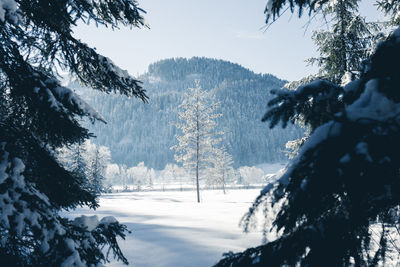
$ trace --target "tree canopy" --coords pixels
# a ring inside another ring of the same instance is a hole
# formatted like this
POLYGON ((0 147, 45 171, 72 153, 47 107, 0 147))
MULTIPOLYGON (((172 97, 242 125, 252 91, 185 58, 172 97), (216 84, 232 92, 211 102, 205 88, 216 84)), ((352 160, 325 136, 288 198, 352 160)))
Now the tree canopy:
POLYGON ((67 71, 82 83, 95 89, 108 93, 115 92, 147 101, 147 97, 139 82, 94 49, 74 38, 72 28, 80 21, 118 29, 119 25, 134 27, 146 26, 142 16, 144 12, 134 0, 96 1, 75 0, 71 1, 51 0, 45 1, 15 0, 0 0, 0 183, 0 264, 6 266, 20 265, 25 266, 58 266, 62 264, 97 264, 108 260, 101 248, 107 244, 117 258, 127 263, 116 242, 116 236, 124 237, 127 229, 112 218, 78 218, 71 220, 61 217, 59 212, 84 205, 94 208, 98 207, 97 193, 91 190, 86 178, 65 169, 56 157, 56 150, 64 145, 69 146, 76 143, 81 143, 90 136, 88 130, 81 126, 80 118, 87 117, 94 122, 95 120, 104 121, 102 117, 71 90, 61 85, 58 76, 57 70, 67 71))
MULTIPOLYGON (((400 93, 399 89, 400 27, 378 45, 372 56, 363 61, 359 78, 343 86, 324 80, 318 80, 302 86, 289 95, 282 94, 270 103, 271 108, 264 118, 271 121, 272 126, 281 121, 285 124, 300 115, 313 126, 310 136, 276 184, 267 185, 255 201, 242 221, 247 230, 254 222, 256 210, 262 209, 268 217, 275 207, 280 211, 275 215, 271 226, 264 231, 277 231, 278 238, 258 247, 249 249, 240 253, 228 253, 216 266, 280 266, 285 265, 324 266, 328 264, 334 266, 369 266, 388 263, 392 260, 392 256, 398 254, 396 243, 400 221, 399 213, 400 209, 400 164, 398 152, 400 132, 400 93), (318 107, 326 111, 327 106, 332 108, 327 112, 319 113, 318 107), (302 106, 308 104, 315 109, 302 106), (304 114, 305 109, 311 112, 304 114), (331 99, 332 103, 325 101, 331 99)), ((288 1, 301 7, 309 6, 311 10, 318 1, 288 1)), ((278 8, 280 4, 287 1, 273 1, 272 8, 278 8)))

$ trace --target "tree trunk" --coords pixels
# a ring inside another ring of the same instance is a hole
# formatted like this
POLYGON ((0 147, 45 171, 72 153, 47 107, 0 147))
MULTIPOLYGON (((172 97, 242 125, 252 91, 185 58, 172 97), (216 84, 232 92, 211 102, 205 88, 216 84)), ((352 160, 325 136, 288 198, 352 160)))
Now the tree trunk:
POLYGON ((340 12, 339 16, 340 20, 340 27, 341 33, 340 31, 341 41, 341 57, 343 61, 342 64, 342 75, 344 75, 348 70, 347 56, 347 52, 346 37, 347 39, 346 33, 346 29, 347 25, 345 25, 345 21, 344 14, 343 14, 345 10, 345 5, 344 1, 341 1, 340 4, 340 12))
POLYGON ((225 171, 223 171, 222 182, 223 194, 226 194, 225 185, 225 171))
POLYGON ((196 180, 197 198, 197 202, 200 203, 200 199, 199 182, 199 144, 200 140, 199 131, 199 123, 198 104, 197 106, 197 117, 196 126, 197 130, 196 141, 196 180))

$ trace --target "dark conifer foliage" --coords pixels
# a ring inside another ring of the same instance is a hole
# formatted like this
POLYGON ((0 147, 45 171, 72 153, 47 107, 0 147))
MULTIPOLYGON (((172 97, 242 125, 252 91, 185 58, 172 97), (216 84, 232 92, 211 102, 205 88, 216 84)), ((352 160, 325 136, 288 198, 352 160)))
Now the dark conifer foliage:
POLYGON ((398 0, 378 0, 377 3, 378 8, 384 12, 386 16, 390 16, 390 21, 388 22, 392 25, 400 25, 400 1, 398 0))
POLYGON ((264 120, 270 120, 273 127, 281 120, 283 125, 300 117, 313 126, 311 135, 301 148, 298 155, 291 163, 275 185, 268 185, 260 194, 242 221, 246 230, 252 225, 255 212, 261 208, 268 214, 274 206, 280 207, 273 222, 272 228, 264 231, 281 231, 276 240, 240 253, 228 253, 216 266, 304 266, 373 266, 386 263, 399 253, 393 240, 398 240, 398 230, 400 226, 400 158, 398 149, 400 133, 400 77, 400 27, 384 41, 380 43, 372 56, 364 61, 360 78, 349 83, 343 87, 326 81, 316 81, 300 87, 293 93, 282 92, 275 100, 270 102, 271 110, 265 115, 264 120), (325 108, 334 105, 329 113, 325 108), (318 116, 321 106, 323 112, 318 116), (310 106, 302 107, 308 102, 310 106), (311 101, 303 101, 306 97, 311 101), (331 103, 325 99, 332 99, 331 103))
POLYGON ((343 110, 344 104, 342 100, 344 91, 342 87, 325 80, 318 80, 302 86, 300 86, 296 91, 284 89, 271 91, 278 96, 268 102, 268 106, 272 108, 263 116, 262 121, 270 120, 270 127, 272 128, 278 124, 281 121, 284 128, 286 127, 288 122, 294 123, 300 121, 311 128, 312 133, 316 128, 332 119, 334 114, 343 110))
POLYGON ((331 1, 325 6, 320 8, 322 14, 327 21, 328 19, 329 30, 324 30, 314 31, 312 38, 318 49, 320 56, 316 58, 311 58, 307 60, 309 63, 318 65, 320 68, 318 74, 320 78, 326 79, 334 83, 339 84, 358 78, 362 68, 361 64, 363 60, 372 53, 374 46, 378 40, 382 38, 384 34, 381 32, 383 23, 373 22, 367 22, 365 17, 362 16, 359 11, 359 4, 360 0, 339 0, 335 1, 331 1))
POLYGON ((307 12, 310 14, 318 10, 321 5, 329 1, 330 0, 268 0, 264 12, 266 15, 266 22, 267 24, 272 22, 279 18, 282 13, 282 9, 289 8, 292 13, 298 8, 298 12, 299 18, 303 14, 305 9, 309 11, 307 12))
POLYGON ((300 139, 292 141, 286 145, 291 150, 290 155, 295 155, 308 136, 312 132, 319 126, 331 119, 334 114, 342 110, 344 106, 343 91, 340 86, 360 77, 363 59, 371 55, 378 40, 384 39, 383 26, 389 23, 377 22, 368 22, 359 12, 359 0, 339 0, 337 1, 330 1, 319 7, 318 12, 326 22, 327 29, 322 29, 313 32, 312 38, 320 54, 319 56, 307 59, 308 63, 319 66, 317 74, 305 77, 298 81, 294 81, 286 84, 284 90, 275 90, 271 92, 278 96, 268 103, 271 108, 262 120, 271 119, 271 128, 278 122, 281 116, 286 116, 289 120, 282 117, 283 121, 290 121, 307 128, 306 136, 300 139))
POLYGON ((134 96, 146 101, 147 97, 139 82, 117 67, 108 59, 73 37, 71 27, 81 20, 115 28, 119 25, 138 27, 144 26, 143 13, 135 1, 128 0, 106 1, 46 1, 10 0, 0 4, 0 187, 0 265, 5 266, 58 266, 64 263, 73 264, 96 264, 107 260, 101 248, 105 245, 109 245, 116 257, 126 263, 116 241, 116 236, 125 237, 126 227, 108 217, 98 222, 93 217, 91 226, 96 225, 93 229, 83 224, 60 217, 59 211, 71 209, 85 204, 93 208, 97 207, 96 193, 91 190, 86 178, 78 173, 65 170, 57 159, 55 152, 57 148, 83 142, 91 134, 78 122, 81 117, 104 121, 102 117, 68 88, 61 86, 57 78, 56 67, 67 71, 85 85, 107 93, 116 92, 128 96, 134 96))

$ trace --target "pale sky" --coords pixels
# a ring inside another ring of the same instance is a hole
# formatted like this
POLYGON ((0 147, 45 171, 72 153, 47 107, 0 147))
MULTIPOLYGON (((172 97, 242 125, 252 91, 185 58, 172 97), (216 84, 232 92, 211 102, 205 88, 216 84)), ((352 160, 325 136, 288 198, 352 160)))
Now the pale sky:
MULTIPOLYGON (((322 25, 318 22, 314 22, 306 31, 305 26, 310 18, 306 15, 299 19, 296 13, 292 15, 288 12, 266 30, 264 22, 265 18, 263 11, 267 0, 138 0, 139 6, 147 11, 145 18, 151 29, 124 28, 114 31, 102 27, 96 28, 93 24, 87 25, 82 24, 74 29, 75 36, 98 50, 102 54, 110 58, 120 67, 134 76, 145 72, 149 64, 162 59, 174 57, 186 57, 201 56, 226 60, 239 64, 257 73, 270 73, 280 78, 290 80, 296 80, 315 72, 316 68, 306 66, 304 59, 317 55, 314 45, 311 39, 312 30, 322 25)), ((362 7, 368 12, 375 9, 370 7, 362 7)))

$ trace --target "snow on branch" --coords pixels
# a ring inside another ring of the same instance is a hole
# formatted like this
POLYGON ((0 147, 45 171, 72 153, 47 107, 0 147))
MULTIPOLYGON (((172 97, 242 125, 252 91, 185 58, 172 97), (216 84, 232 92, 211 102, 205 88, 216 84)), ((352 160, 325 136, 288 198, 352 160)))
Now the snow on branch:
POLYGON ((98 120, 106 123, 105 119, 94 109, 70 89, 59 85, 58 81, 54 79, 49 79, 45 81, 45 82, 49 89, 51 93, 49 93, 49 101, 54 108, 62 109, 62 106, 68 109, 73 111, 77 114, 83 116, 88 116, 92 120, 98 120))
POLYGON ((16 1, 12 0, 0 0, 0 21, 4 23, 7 17, 13 24, 17 24, 20 19, 21 19, 20 14, 18 14, 18 5, 16 1))

